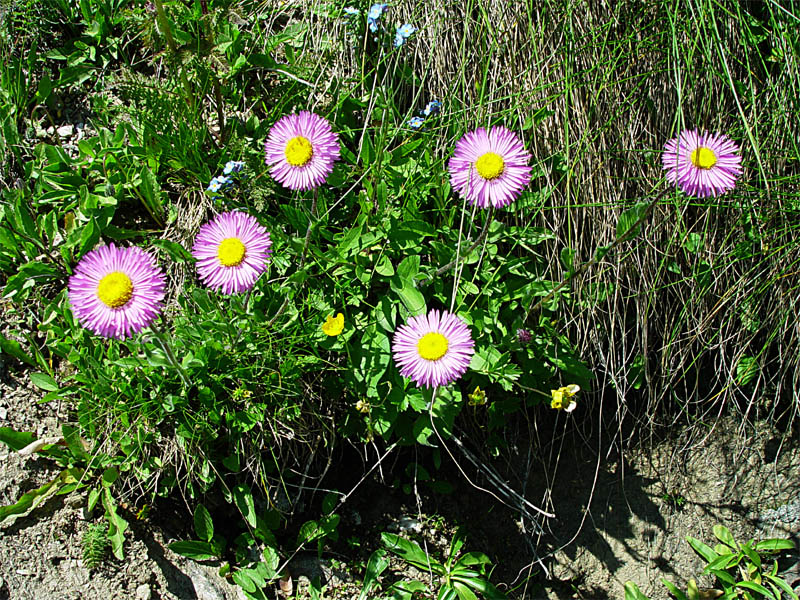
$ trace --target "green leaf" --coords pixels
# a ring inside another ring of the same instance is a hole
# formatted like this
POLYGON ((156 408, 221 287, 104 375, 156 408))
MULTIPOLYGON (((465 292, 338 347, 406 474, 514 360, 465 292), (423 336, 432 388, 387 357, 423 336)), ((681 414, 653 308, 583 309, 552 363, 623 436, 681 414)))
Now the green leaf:
POLYGON ((452 581, 452 584, 460 600, 479 600, 475 593, 470 590, 465 584, 458 581, 452 581))
POLYGON ((762 566, 761 558, 758 553, 753 550, 748 544, 742 544, 742 550, 747 556, 755 567, 760 570, 762 566))
POLYGON ((748 356, 742 356, 738 362, 736 368, 736 383, 740 386, 745 386, 753 380, 759 372, 758 363, 756 358, 748 356))
POLYGON ((774 600, 779 600, 765 587, 757 583, 750 581, 742 581, 736 583, 736 587, 747 589, 758 593, 762 595, 763 597, 774 600))
POLYGON ((640 219, 644 217, 649 207, 649 203, 638 203, 633 207, 625 211, 621 214, 617 225, 616 234, 618 239, 630 233, 634 233, 632 229, 640 219))
POLYGON ((395 275, 395 270, 393 265, 389 257, 385 254, 380 257, 380 258, 375 268, 376 272, 380 275, 389 277, 395 275))
POLYGON ((176 263, 193 262, 194 258, 191 253, 178 243, 163 239, 151 240, 152 245, 165 251, 168 256, 176 263))
POLYGON ((238 484, 233 490, 234 501, 236 505, 249 525, 255 529, 257 522, 253 497, 250 488, 244 484, 238 484))
POLYGON ((36 439, 33 433, 27 432, 19 432, 11 428, 5 427, 0 427, 0 442, 5 444, 14 451, 18 451, 31 443, 36 439))
POLYGON ((719 555, 711 548, 702 542, 690 536, 687 536, 687 541, 694 550, 709 563, 715 560, 719 555))
POLYGON ((114 467, 110 467, 105 469, 102 475, 102 484, 104 488, 110 488, 117 479, 119 475, 118 470, 114 467))
POLYGON ((661 581, 662 583, 677 600, 688 600, 687 596, 674 585, 670 582, 662 578, 661 581))
POLYGON ((188 541, 182 541, 174 542, 168 545, 169 549, 178 554, 196 560, 208 560, 218 558, 214 551, 214 547, 210 543, 201 541, 190 540, 188 541))
POLYGON ((426 310, 426 305, 424 296, 412 285, 406 285, 397 292, 401 301, 409 313, 414 316, 424 313, 426 310))
POLYGON ((12 505, 0 507, 0 522, 13 515, 17 515, 25 513, 43 503, 48 497, 56 492, 61 487, 67 483, 71 483, 75 481, 68 470, 64 470, 52 480, 44 485, 30 492, 25 493, 12 505))
POLYGON ((372 553, 367 564, 362 588, 358 600, 365 600, 370 597, 372 590, 379 587, 379 578, 389 565, 389 560, 385 551, 380 549, 372 553))
POLYGON ((787 582, 783 579, 767 573, 763 575, 776 586, 782 590, 791 600, 798 600, 798 596, 794 592, 787 582))
POLYGON ((625 600, 649 600, 647 596, 642 593, 634 582, 629 581, 624 584, 625 596, 625 600))
POLYGON ((21 344, 14 340, 9 339, 0 333, 0 352, 5 354, 29 365, 30 366, 36 367, 36 362, 28 353, 23 350, 21 344))
POLYGON ((43 373, 37 373, 30 373, 31 382, 38 388, 47 391, 58 391, 59 387, 55 380, 50 375, 43 373))
POLYGON ((212 540, 214 533, 214 528, 212 519, 207 509, 202 504, 198 504, 194 513, 194 525, 195 533, 204 541, 209 542, 212 540))
POLYGON ((72 452, 73 456, 80 460, 87 462, 91 459, 81 440, 79 431, 76 427, 65 424, 62 427, 62 434, 69 450, 72 452))
POLYGON ((276 549, 272 546, 266 546, 263 551, 264 562, 263 563, 267 569, 267 575, 270 580, 277 576, 277 572, 280 562, 280 558, 276 549))
POLYGON ((112 547, 112 551, 116 557, 121 561, 124 557, 123 549, 124 541, 124 533, 128 526, 128 522, 116 512, 116 503, 111 493, 110 484, 106 486, 106 474, 112 471, 116 472, 116 469, 111 468, 106 470, 103 475, 103 483, 104 487, 102 495, 102 503, 106 510, 105 517, 109 524, 108 537, 111 542, 112 547))
POLYGON ((143 204, 154 220, 160 226, 164 226, 163 215, 163 207, 161 199, 161 189, 151 169, 145 164, 140 171, 141 183, 139 187, 143 200, 143 204))
POLYGON ((419 569, 425 571, 429 570, 438 575, 444 575, 445 571, 444 566, 436 560, 429 557, 421 547, 414 542, 401 537, 398 535, 385 532, 381 534, 382 542, 387 550, 395 554, 419 569))
POLYGON ((777 552, 783 550, 791 550, 795 548, 795 543, 790 539, 770 538, 756 543, 755 547, 756 551, 761 552, 767 551, 772 552, 777 552))
POLYGON ((400 264, 397 269, 397 274, 403 285, 403 287, 414 285, 414 279, 419 272, 420 262, 420 255, 413 255, 405 258, 400 264))

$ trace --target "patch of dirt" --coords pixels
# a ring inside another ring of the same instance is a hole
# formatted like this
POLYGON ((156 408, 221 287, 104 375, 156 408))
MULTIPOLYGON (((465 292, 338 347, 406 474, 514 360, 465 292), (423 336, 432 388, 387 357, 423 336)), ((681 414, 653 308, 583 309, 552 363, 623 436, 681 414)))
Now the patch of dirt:
MULTIPOLYGON (((623 583, 631 579, 652 600, 665 600, 670 597, 660 580, 664 578, 685 590, 687 581, 694 576, 701 586, 713 584, 713 578, 699 576, 705 564, 685 540, 690 535, 713 547, 717 542, 711 529, 718 523, 728 527, 737 541, 783 537, 800 541, 800 517, 792 508, 800 490, 800 448, 797 443, 780 448, 782 437, 762 423, 749 440, 743 441, 736 422, 721 419, 697 449, 682 448, 676 441, 663 441, 648 452, 608 465, 600 465, 595 479, 596 458, 587 451, 576 450, 563 467, 553 486, 557 519, 549 524, 553 551, 549 598, 624 599, 623 583)), ((786 577, 794 585, 800 583, 786 577)))
MULTIPOLYGON (((96 569, 90 571, 83 564, 81 539, 90 524, 102 518, 101 510, 89 519, 85 513, 86 498, 75 495, 52 497, 29 513, 0 522, 0 600, 239 600, 243 597, 236 586, 230 584, 216 574, 216 568, 184 559, 165 547, 170 541, 162 531, 136 521, 134 515, 125 515, 132 528, 132 535, 126 536, 124 560, 119 561, 110 556, 96 569)), ((27 373, 0 376, 0 427, 11 427, 18 431, 33 431, 40 437, 59 435, 59 406, 52 404, 37 404, 42 394, 29 384, 27 373)), ((0 443, 0 506, 14 504, 23 493, 40 487, 58 475, 60 469, 52 460, 35 455, 23 457, 0 443)))

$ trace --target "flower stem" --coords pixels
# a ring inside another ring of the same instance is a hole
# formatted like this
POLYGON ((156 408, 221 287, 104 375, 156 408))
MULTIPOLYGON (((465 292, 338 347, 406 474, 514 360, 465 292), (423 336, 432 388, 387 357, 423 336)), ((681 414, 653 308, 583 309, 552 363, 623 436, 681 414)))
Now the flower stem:
POLYGON ((478 237, 473 243, 461 256, 456 258, 437 270, 434 275, 425 281, 420 283, 418 287, 424 287, 428 285, 437 278, 450 270, 468 258, 472 251, 483 242, 488 233, 489 227, 493 219, 494 208, 492 205, 488 211, 486 222, 481 232, 478 237))
MULTIPOLYGON (((304 266, 310 241, 311 233, 313 226, 317 208, 318 190, 314 188, 314 192, 308 226, 305 237, 299 265, 297 271, 298 272, 302 270, 304 266)), ((275 314, 267 323, 267 327, 270 327, 284 311, 288 305, 289 301, 289 297, 287 296, 283 303, 275 314)), ((298 283, 298 290, 301 285, 303 283, 298 283)))
POLYGON ((169 343, 166 339, 165 333, 154 324, 151 328, 155 334, 154 338, 165 354, 169 363, 173 366, 178 373, 184 385, 188 388, 191 386, 191 382, 186 372, 180 363, 176 358, 169 343))

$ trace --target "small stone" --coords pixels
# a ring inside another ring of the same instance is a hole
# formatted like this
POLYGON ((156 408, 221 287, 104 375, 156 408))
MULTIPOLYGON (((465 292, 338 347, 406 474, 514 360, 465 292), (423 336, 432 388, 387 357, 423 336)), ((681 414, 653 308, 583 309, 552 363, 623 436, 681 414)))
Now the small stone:
POLYGON ((35 132, 35 136, 36 138, 41 139, 45 138, 48 136, 48 132, 44 128, 38 127, 37 127, 35 132))
POLYGON ((5 420, 7 416, 7 409, 3 407, 0 407, 0 420, 5 420))
POLYGON ((135 596, 136 600, 150 600, 152 595, 149 585, 145 584, 141 584, 136 589, 135 596))
POLYGON ((55 129, 54 126, 49 126, 45 131, 47 135, 51 135, 51 136, 55 133, 55 129))
POLYGON ((74 132, 74 128, 72 124, 68 124, 58 128, 57 131, 58 135, 63 138, 71 137, 74 132))

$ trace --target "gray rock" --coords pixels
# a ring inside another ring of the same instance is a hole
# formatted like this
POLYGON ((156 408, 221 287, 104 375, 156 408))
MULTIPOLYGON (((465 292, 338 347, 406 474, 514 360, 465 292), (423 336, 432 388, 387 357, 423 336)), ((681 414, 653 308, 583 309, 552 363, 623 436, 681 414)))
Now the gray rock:
POLYGON ((5 420, 7 416, 7 409, 3 407, 0 407, 0 420, 5 420))
POLYGON ((57 130, 58 135, 63 138, 67 138, 72 136, 74 132, 74 127, 70 124, 60 126, 57 130))
POLYGON ((135 596, 136 600, 150 600, 152 596, 151 588, 146 584, 141 584, 136 589, 135 596))

